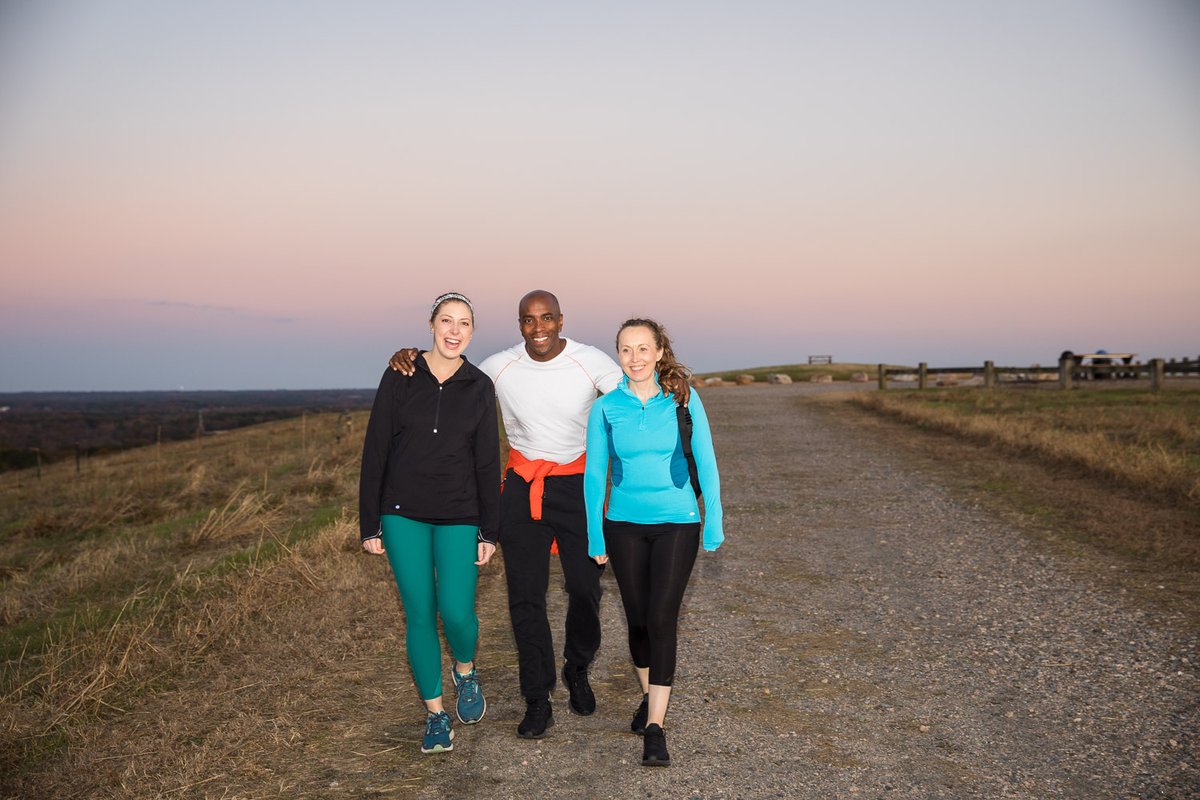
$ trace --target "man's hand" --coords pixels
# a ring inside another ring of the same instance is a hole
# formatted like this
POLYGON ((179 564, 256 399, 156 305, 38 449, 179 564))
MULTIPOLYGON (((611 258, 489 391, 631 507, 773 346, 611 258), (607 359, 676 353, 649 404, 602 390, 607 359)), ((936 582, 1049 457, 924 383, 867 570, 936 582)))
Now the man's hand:
POLYGON ((603 555, 597 556, 592 557, 597 564, 602 566, 608 563, 609 558, 607 554, 603 555))
POLYGON ((412 376, 415 372, 415 361, 419 354, 419 350, 416 348, 404 348, 394 353, 389 362, 389 366, 395 371, 399 371, 406 376, 412 376))
POLYGON ((690 397, 690 386, 687 381, 677 376, 670 376, 666 378, 660 378, 660 382, 663 389, 674 395, 678 403, 682 405, 686 405, 690 397))
POLYGON ((380 555, 384 553, 384 548, 380 537, 373 537, 362 542, 362 547, 366 552, 371 554, 380 555))
POLYGON ((479 560, 474 563, 478 566, 486 565, 497 549, 496 545, 486 542, 478 542, 478 556, 479 560))

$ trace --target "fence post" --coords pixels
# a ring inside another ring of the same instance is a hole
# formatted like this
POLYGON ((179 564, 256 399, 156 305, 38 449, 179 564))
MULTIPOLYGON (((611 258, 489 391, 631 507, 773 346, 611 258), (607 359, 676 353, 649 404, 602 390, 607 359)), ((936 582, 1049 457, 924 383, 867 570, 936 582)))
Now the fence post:
POLYGON ((918 366, 918 388, 923 390, 927 388, 927 362, 920 362, 918 366))
POLYGON ((989 360, 984 362, 984 387, 990 389, 995 387, 995 377, 994 362, 989 360))
POLYGON ((1164 374, 1164 362, 1162 358, 1155 358, 1150 360, 1151 374, 1151 392, 1158 392, 1163 386, 1165 377, 1164 374))
POLYGON ((881 390, 886 390, 887 386, 886 369, 884 364, 878 364, 878 388, 881 390))
POLYGON ((1072 378, 1073 358, 1064 358, 1059 360, 1059 384, 1061 389, 1070 389, 1072 385, 1072 378))

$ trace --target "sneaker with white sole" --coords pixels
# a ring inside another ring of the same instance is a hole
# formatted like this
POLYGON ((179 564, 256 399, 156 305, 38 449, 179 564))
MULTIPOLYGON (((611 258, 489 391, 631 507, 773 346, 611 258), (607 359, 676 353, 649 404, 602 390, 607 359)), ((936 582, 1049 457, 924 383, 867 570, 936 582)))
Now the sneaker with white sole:
POLYGON ((456 692, 456 703, 455 708, 458 719, 465 724, 473 724, 479 722, 486 713, 487 704, 482 692, 476 669, 472 668, 467 674, 460 674, 452 668, 452 674, 456 692))
POLYGON ((421 748, 422 753, 428 754, 451 751, 453 746, 454 733, 449 715, 444 711, 430 713, 427 718, 426 727, 421 748))

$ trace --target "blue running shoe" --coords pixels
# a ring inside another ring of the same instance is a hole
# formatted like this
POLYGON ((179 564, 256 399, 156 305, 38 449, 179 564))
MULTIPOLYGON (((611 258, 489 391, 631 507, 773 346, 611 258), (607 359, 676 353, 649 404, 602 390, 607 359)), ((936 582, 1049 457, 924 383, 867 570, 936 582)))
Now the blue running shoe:
POLYGON ((463 724, 474 724, 482 719, 486 711, 486 702, 481 689, 476 669, 472 668, 467 674, 461 675, 452 667, 452 674, 456 691, 456 715, 463 724))
POLYGON ((427 718, 426 728, 421 749, 422 753, 428 754, 452 751, 454 734, 449 716, 444 710, 440 712, 430 713, 427 718))

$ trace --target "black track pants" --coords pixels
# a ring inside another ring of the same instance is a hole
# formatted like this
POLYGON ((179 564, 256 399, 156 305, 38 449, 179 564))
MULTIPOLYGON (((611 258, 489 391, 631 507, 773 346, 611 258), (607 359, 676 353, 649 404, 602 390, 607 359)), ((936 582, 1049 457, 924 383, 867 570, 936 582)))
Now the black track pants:
POLYGON ((563 657, 571 669, 588 668, 600 646, 601 634, 599 614, 602 568, 587 556, 587 536, 582 474, 546 477, 541 520, 531 520, 529 501, 529 484, 512 470, 506 472, 501 505, 500 543, 505 565, 510 616, 518 652, 520 692, 527 699, 546 699, 557 683, 557 666, 547 612, 550 548, 556 538, 568 596, 563 657))

